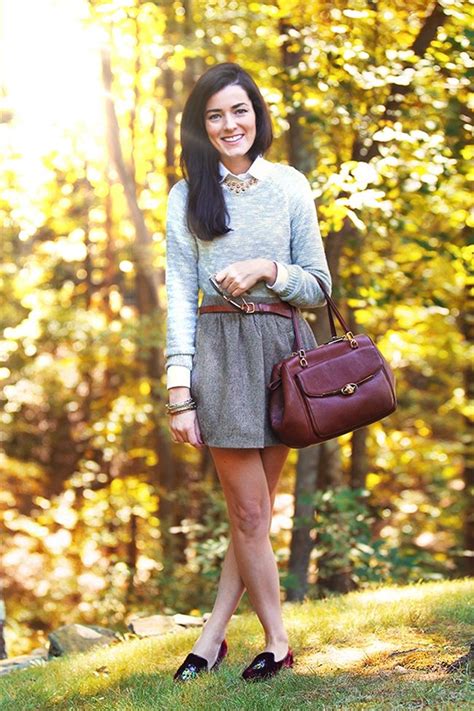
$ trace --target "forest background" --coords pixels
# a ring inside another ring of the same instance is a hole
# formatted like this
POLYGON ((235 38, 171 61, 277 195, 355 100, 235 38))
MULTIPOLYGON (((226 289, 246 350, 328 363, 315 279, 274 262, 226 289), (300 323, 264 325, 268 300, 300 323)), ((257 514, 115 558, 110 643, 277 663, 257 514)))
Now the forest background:
MULTIPOLYGON (((227 539, 225 507, 209 452, 172 444, 167 427, 164 358, 166 307, 164 280, 166 200, 169 189, 179 178, 179 120, 184 101, 197 77, 216 61, 239 61, 257 81, 271 110, 276 139, 267 157, 301 169, 311 182, 337 298, 354 331, 371 334, 396 372, 399 407, 389 418, 332 442, 291 453, 278 496, 272 534, 287 600, 323 596, 382 583, 471 575, 474 548, 473 491, 474 454, 468 428, 472 373, 473 320, 468 241, 472 156, 472 5, 455 0, 432 2, 390 0, 245 2, 238 0, 96 1, 4 0, 0 4, 0 87, 1 361, 0 548, 1 590, 7 613, 6 642, 10 655, 40 645, 51 628, 70 621, 123 627, 130 612, 203 612, 209 609, 227 539)), ((320 342, 329 338, 324 309, 306 313, 320 342)))

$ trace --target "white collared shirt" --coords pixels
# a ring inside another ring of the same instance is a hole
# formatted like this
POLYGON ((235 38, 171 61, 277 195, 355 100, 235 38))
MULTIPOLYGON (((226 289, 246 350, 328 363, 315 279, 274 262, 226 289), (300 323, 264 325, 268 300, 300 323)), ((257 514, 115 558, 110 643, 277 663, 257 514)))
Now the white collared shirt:
POLYGON ((227 175, 243 180, 249 177, 253 177, 259 180, 264 179, 268 174, 271 164, 262 157, 260 154, 253 162, 245 173, 237 174, 233 173, 219 160, 219 169, 221 177, 221 183, 227 175))

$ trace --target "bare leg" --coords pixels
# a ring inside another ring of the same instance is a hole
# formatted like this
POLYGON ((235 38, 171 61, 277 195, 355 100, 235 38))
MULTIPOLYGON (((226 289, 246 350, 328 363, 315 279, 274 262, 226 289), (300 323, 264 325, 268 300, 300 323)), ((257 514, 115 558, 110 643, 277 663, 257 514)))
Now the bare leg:
POLYGON ((285 656, 288 646, 288 641, 281 614, 279 580, 277 567, 269 537, 272 504, 261 454, 257 449, 238 450, 226 448, 210 448, 226 498, 230 521, 234 553, 240 575, 247 589, 252 604, 264 628, 266 640, 266 651, 273 651, 277 660, 285 656))
MULTIPOLYGON (((241 578, 235 556, 232 537, 224 560, 215 603, 211 615, 206 623, 201 635, 195 644, 192 651, 209 660, 209 667, 214 663, 221 641, 225 638, 227 624, 238 605, 245 588, 244 584, 241 578)), ((290 450, 282 444, 258 450, 263 464, 268 491, 272 509, 274 502, 279 478, 285 461, 290 450)), ((270 530, 271 518, 267 529, 270 530)))

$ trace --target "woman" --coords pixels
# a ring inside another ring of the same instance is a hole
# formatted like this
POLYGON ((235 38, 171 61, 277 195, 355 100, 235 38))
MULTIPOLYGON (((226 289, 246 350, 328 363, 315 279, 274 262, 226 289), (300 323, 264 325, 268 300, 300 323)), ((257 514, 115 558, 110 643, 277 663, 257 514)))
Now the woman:
MULTIPOLYGON (((266 646, 242 673, 243 679, 263 679, 294 663, 281 613, 278 572, 269 537, 273 504, 278 480, 289 451, 271 429, 267 412, 269 378, 273 364, 292 353, 293 331, 289 304, 303 308, 324 305, 324 297, 313 273, 319 276, 330 291, 331 282, 309 183, 303 174, 289 166, 268 161, 263 156, 272 143, 271 121, 264 99, 251 77, 236 63, 215 64, 199 78, 186 103, 181 122, 182 169, 185 179, 174 185, 169 195, 167 222, 167 371, 170 424, 173 441, 209 447, 226 499, 232 535, 223 565, 214 608, 198 640, 173 677, 180 682, 219 665, 227 650, 225 629, 245 589, 264 629, 266 646), (221 297, 214 289, 209 277, 234 301, 241 303, 241 297, 251 304, 244 312, 221 297), (198 290, 204 295, 198 309, 198 290)), ((313 348, 317 344, 308 323, 298 314, 304 346, 313 348)))

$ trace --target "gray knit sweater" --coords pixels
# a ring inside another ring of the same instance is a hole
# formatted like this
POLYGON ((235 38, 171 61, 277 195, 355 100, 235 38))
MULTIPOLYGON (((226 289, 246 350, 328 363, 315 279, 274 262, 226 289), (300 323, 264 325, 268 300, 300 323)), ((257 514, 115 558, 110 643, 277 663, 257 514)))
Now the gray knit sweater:
POLYGON ((191 369, 194 351, 199 289, 205 295, 217 296, 208 278, 234 261, 265 258, 284 264, 288 272, 288 280, 277 289, 271 289, 261 280, 249 292, 248 300, 283 300, 299 307, 313 307, 325 304, 324 296, 312 273, 318 275, 330 292, 332 284, 318 223, 314 201, 309 183, 304 174, 290 166, 271 162, 260 157, 261 179, 246 191, 235 195, 223 183, 223 188, 232 231, 211 241, 199 240, 190 233, 186 225, 187 183, 181 179, 169 192, 167 215, 167 252, 166 283, 168 307, 166 353, 166 366, 181 365, 191 369))

